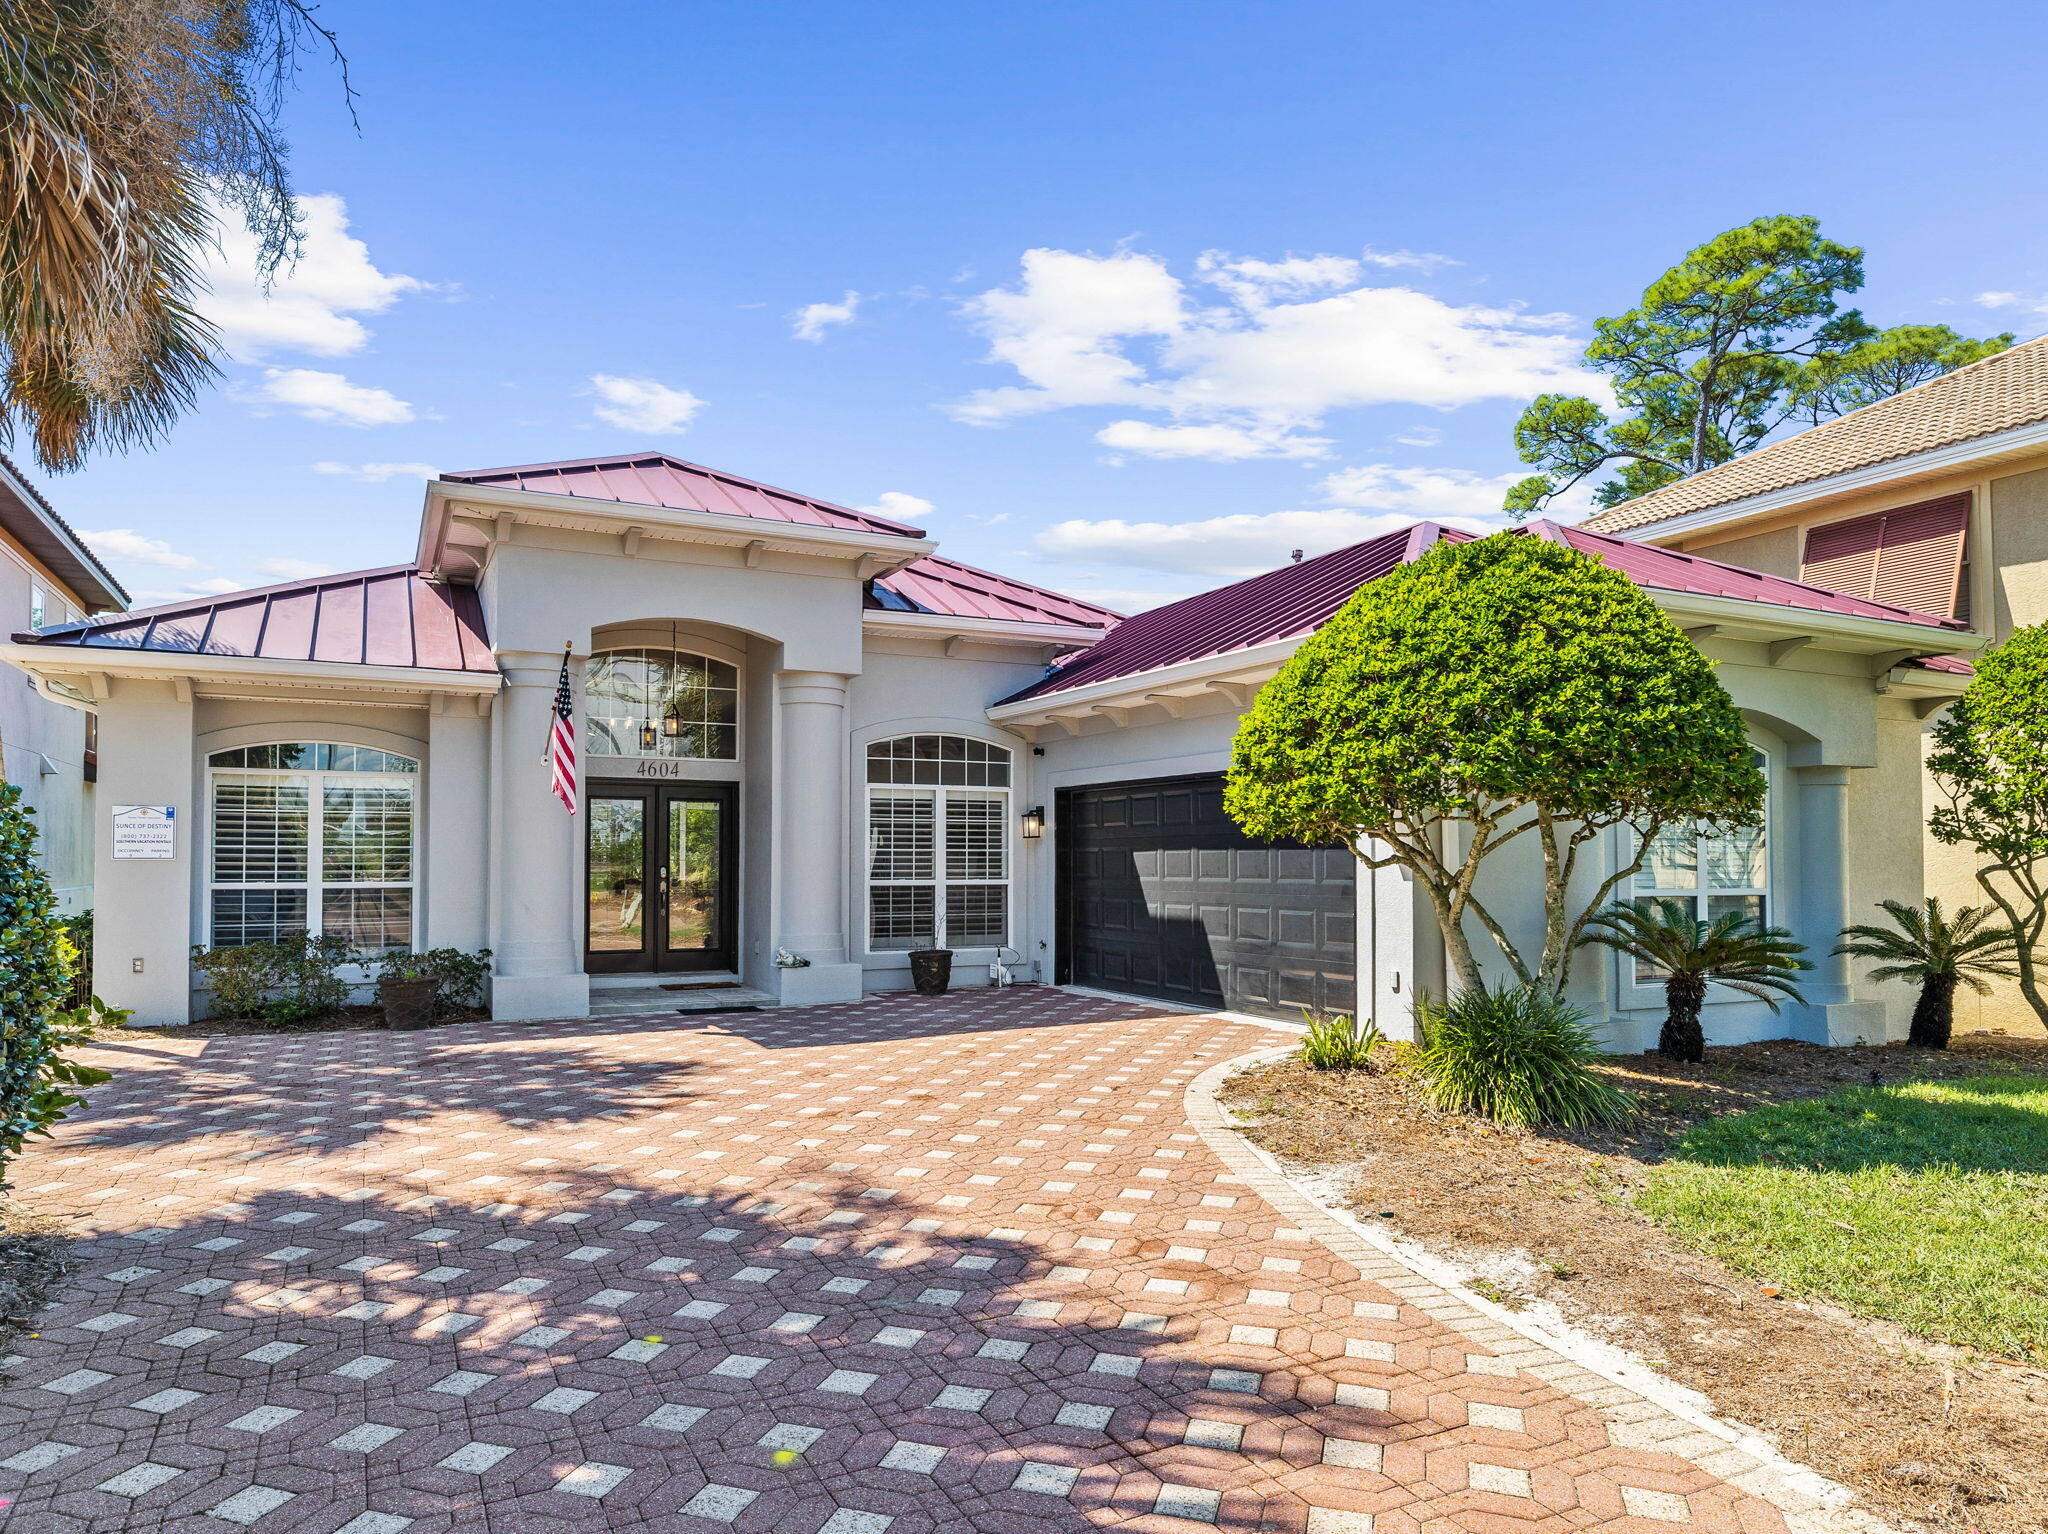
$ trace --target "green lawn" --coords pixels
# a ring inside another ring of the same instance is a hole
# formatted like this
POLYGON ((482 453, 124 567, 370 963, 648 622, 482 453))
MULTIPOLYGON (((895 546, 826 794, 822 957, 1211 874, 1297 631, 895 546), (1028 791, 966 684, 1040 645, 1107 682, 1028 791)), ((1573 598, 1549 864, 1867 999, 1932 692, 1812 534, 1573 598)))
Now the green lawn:
POLYGON ((1679 1237, 1751 1276, 1941 1340, 2009 1357, 2048 1358, 2048 1078, 2010 1075, 1854 1089, 1710 1121, 1688 1132, 1638 1193, 1638 1206, 1679 1237))

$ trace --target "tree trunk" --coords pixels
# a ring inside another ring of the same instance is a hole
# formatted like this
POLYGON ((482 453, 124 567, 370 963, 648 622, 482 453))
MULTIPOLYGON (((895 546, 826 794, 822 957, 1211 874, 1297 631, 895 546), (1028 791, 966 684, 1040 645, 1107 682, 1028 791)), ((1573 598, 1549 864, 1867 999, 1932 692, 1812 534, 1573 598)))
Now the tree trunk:
POLYGON ((1948 1049, 1952 1037, 1954 996, 1958 982, 1956 975, 1930 974, 1923 982, 1911 1020, 1908 1042, 1911 1046, 1939 1050, 1948 1049))
POLYGON ((1706 980, 1699 975, 1674 974, 1666 981, 1667 1015, 1660 1032, 1658 1052, 1669 1060, 1697 1063, 1703 1060, 1705 1044, 1701 1022, 1701 1009, 1706 988, 1706 980))

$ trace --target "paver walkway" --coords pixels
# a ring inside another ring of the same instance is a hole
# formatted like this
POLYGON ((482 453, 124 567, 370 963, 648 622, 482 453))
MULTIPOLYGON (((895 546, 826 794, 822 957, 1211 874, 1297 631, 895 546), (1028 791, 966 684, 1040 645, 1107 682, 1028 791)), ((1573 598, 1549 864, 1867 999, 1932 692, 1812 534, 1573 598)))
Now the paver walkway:
POLYGON ((1774 1534, 1778 1513, 1679 1457, 1613 1444, 1599 1410, 1504 1362, 1307 1239, 1224 1168, 1183 1116, 1183 1090, 1206 1068, 1276 1041, 1261 1028, 1028 989, 746 1015, 119 1044, 107 1052, 122 1074, 17 1177, 32 1202, 82 1211, 90 1258, 8 1367, 0 1399, 0 1534, 258 1530, 361 1534, 624 1529, 696 1534, 1027 1534, 1086 1529, 1531 1534, 1578 1529, 1774 1534))

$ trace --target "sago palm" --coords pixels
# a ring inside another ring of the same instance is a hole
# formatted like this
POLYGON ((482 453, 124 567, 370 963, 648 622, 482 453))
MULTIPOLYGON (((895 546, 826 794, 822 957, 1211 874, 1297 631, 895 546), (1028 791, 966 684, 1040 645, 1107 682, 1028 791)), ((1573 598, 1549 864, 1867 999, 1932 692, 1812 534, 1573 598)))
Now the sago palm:
POLYGON ((1981 995, 1990 989, 1985 977, 2016 978, 2020 938, 2009 923, 1992 921, 1992 908, 1965 906, 1948 915, 1937 898, 1929 896, 1919 908, 1892 899, 1878 903, 1895 925, 1851 925, 1841 930, 1843 940, 1832 953, 1880 961, 1868 974, 1872 980, 1904 979, 1918 983, 1920 990, 1911 1021, 1908 1044, 1946 1050, 1952 1035, 1955 991, 1965 984, 1981 995))
POLYGON ((1690 901, 1655 899, 1640 905, 1616 905, 1594 914, 1583 942, 1611 947, 1662 973, 1668 1011, 1660 1032, 1658 1052, 1671 1059, 1695 1063, 1705 1058, 1701 1011, 1708 985, 1716 983, 1760 1001, 1777 1011, 1780 997, 1802 1000, 1794 976, 1814 966, 1800 956, 1805 950, 1786 929, 1762 924, 1746 914, 1733 911, 1711 919, 1699 917, 1690 901))
POLYGON ((231 209, 258 235, 265 275, 294 250, 298 226, 276 114, 303 42, 326 35, 298 0, 0 0, 0 439, 25 426, 45 467, 72 468, 93 445, 131 446, 156 439, 216 373, 214 333, 195 311, 200 262, 215 233, 214 207, 231 209))

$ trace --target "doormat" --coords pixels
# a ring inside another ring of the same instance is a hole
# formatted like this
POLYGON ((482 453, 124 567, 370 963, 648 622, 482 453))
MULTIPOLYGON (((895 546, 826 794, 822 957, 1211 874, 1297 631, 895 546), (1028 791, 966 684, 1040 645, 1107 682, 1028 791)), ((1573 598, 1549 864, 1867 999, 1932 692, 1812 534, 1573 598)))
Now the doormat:
POLYGON ((749 1004, 720 1007, 677 1008, 678 1014, 688 1017, 697 1017, 743 1013, 753 1013, 763 1010, 757 1005, 749 1004))
POLYGON ((694 983, 662 983, 657 988, 667 991, 688 991, 741 988, 739 982, 696 982, 694 983))

